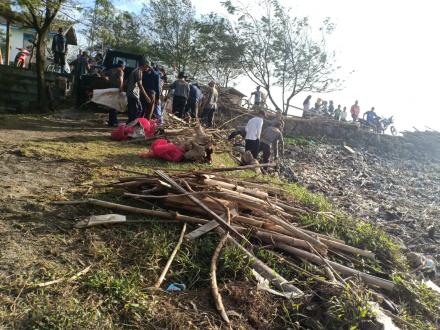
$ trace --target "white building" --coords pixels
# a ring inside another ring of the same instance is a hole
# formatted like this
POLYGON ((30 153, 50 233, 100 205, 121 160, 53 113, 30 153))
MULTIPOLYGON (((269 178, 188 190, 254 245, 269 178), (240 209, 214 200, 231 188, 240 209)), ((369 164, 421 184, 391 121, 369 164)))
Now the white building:
MULTIPOLYGON (((26 27, 20 23, 15 22, 11 23, 10 36, 10 43, 9 47, 10 51, 10 55, 9 62, 13 63, 16 55, 19 51, 18 48, 27 48, 30 50, 32 47, 32 42, 35 37, 35 31, 31 28, 26 27)), ((50 50, 53 36, 55 35, 60 27, 62 27, 64 31, 65 36, 67 40, 67 45, 77 45, 77 39, 75 30, 71 23, 66 21, 62 21, 56 20, 51 26, 51 30, 48 36, 48 43, 47 41, 48 50, 46 53, 48 58, 52 57, 51 56, 51 51, 50 50)), ((0 27, 6 34, 6 27, 7 23, 5 17, 0 17, 0 27)), ((2 50, 3 58, 6 52, 2 50)), ((28 67, 28 63, 26 63, 25 67, 28 67)), ((34 64, 35 59, 31 60, 34 64)))

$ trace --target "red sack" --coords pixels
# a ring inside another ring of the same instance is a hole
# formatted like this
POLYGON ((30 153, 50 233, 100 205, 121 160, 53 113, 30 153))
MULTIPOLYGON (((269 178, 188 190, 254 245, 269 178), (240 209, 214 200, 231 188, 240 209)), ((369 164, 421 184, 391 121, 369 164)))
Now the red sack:
POLYGON ((143 127, 145 135, 145 137, 150 137, 154 135, 157 124, 156 120, 148 120, 145 118, 138 118, 138 123, 143 127))
POLYGON ((129 139, 135 130, 135 127, 133 126, 128 126, 125 124, 121 124, 121 125, 111 132, 111 138, 112 140, 123 141, 129 139))
POLYGON ((168 161, 179 162, 183 159, 184 154, 184 150, 173 143, 169 143, 166 139, 157 139, 151 146, 149 153, 146 155, 140 155, 143 157, 151 157, 160 158, 168 161))

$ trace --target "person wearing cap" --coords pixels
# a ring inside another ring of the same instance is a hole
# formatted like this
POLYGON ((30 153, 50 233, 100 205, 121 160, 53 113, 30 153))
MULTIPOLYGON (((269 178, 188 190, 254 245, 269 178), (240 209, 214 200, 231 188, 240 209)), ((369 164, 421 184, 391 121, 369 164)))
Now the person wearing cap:
POLYGON ((140 99, 141 95, 148 102, 152 101, 146 92, 142 84, 142 77, 144 72, 149 69, 149 62, 145 58, 141 58, 139 62, 139 66, 131 72, 127 80, 126 86, 127 88, 127 98, 128 108, 127 106, 128 118, 127 123, 128 123, 138 118, 143 116, 143 112, 142 105, 140 99))
POLYGON ((172 107, 172 111, 177 117, 182 118, 184 117, 185 107, 189 96, 190 90, 190 86, 186 80, 188 76, 184 72, 180 72, 177 79, 170 85, 170 89, 174 90, 173 102, 172 107))
POLYGON ((256 116, 249 120, 245 128, 246 133, 245 140, 245 151, 250 151, 255 160, 257 159, 259 151, 259 141, 262 129, 263 123, 263 118, 265 117, 265 113, 262 109, 256 116))
POLYGON ((206 126, 207 127, 213 127, 214 123, 214 116, 216 109, 217 111, 218 92, 215 86, 215 82, 211 81, 208 85, 209 87, 208 92, 204 99, 203 103, 203 107, 202 120, 206 126))

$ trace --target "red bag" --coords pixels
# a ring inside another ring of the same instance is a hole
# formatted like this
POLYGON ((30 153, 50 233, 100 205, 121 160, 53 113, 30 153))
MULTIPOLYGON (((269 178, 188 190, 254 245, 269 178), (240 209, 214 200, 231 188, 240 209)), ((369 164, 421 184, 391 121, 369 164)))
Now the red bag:
POLYGON ((135 130, 135 127, 133 126, 128 126, 125 124, 121 124, 121 125, 111 132, 111 139, 119 141, 123 141, 129 139, 132 135, 135 130))
POLYGON ((145 137, 150 137, 154 135, 157 124, 156 120, 148 120, 145 118, 138 118, 138 123, 143 127, 145 135, 145 137))
POLYGON ((173 143, 169 143, 166 139, 157 139, 151 146, 149 153, 145 155, 141 155, 141 157, 151 157, 160 158, 168 161, 179 162, 183 159, 184 154, 184 150, 173 143))

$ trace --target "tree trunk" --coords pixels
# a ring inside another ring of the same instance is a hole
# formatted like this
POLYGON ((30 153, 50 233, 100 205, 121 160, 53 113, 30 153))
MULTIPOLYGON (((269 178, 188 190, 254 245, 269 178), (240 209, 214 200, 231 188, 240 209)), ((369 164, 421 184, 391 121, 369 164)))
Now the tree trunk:
POLYGON ((9 20, 7 20, 6 25, 6 41, 5 60, 5 65, 7 65, 8 67, 10 60, 10 53, 11 43, 10 39, 11 31, 11 24, 9 20))
POLYGON ((46 40, 48 27, 37 32, 36 50, 36 68, 37 80, 38 100, 39 112, 47 112, 49 109, 49 103, 47 90, 45 76, 45 64, 46 40))

